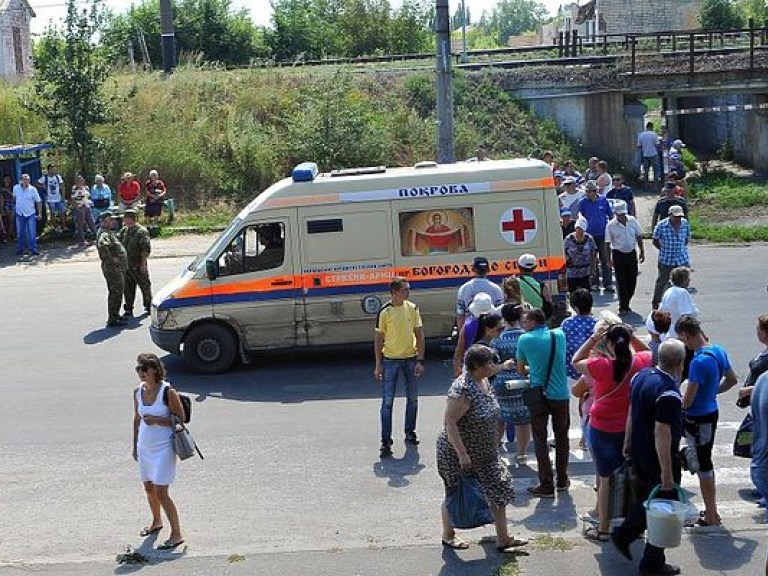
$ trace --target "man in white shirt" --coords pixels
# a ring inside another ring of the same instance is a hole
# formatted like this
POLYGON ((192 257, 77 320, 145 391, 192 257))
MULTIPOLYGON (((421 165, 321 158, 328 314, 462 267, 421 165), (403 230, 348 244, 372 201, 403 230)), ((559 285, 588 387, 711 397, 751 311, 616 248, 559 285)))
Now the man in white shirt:
POLYGON ((578 215, 575 211, 578 207, 579 203, 585 196, 584 190, 578 186, 575 178, 571 176, 567 176, 563 178, 563 191, 559 196, 560 204, 561 208, 567 208, 571 209, 571 217, 575 219, 578 215))
POLYGON ((459 289, 457 296, 457 310, 456 323, 458 331, 460 332, 464 324, 467 315, 472 315, 469 307, 476 295, 481 292, 485 292, 492 297, 494 306, 498 307, 504 302, 504 296, 500 286, 487 278, 486 277, 490 269, 489 261, 484 257, 475 257, 472 268, 476 276, 462 285, 459 289))
POLYGON ((649 175, 650 168, 653 167, 654 175, 654 179, 657 180, 662 176, 655 173, 658 168, 658 146, 660 139, 658 135, 654 130, 653 122, 646 123, 646 130, 639 134, 637 140, 637 148, 640 150, 642 158, 642 168, 645 182, 651 182, 649 175))
MULTIPOLYGON (((56 232, 62 233, 66 227, 66 204, 64 200, 63 184, 64 184, 62 177, 58 172, 57 166, 53 164, 48 164, 46 173, 37 180, 37 187, 41 195, 42 201, 46 203, 51 217, 51 223, 56 232), (57 226, 57 214, 59 222, 57 226)), ((41 226, 44 227, 44 221, 41 226)))
POLYGON ((37 189, 30 185, 30 178, 28 174, 22 174, 20 183, 15 185, 12 192, 15 203, 15 217, 17 237, 17 255, 22 256, 26 246, 33 256, 39 254, 36 248, 36 222, 41 219, 42 202, 37 189))
POLYGON ((667 338, 677 338, 677 333, 675 327, 678 320, 684 315, 690 315, 696 317, 699 315, 699 310, 693 300, 688 288, 690 284, 690 277, 691 269, 685 266, 680 266, 673 269, 670 274, 672 285, 664 293, 658 309, 669 312, 671 317, 671 326, 667 333, 667 338))
POLYGON ((645 258, 642 235, 642 229, 635 217, 628 215, 628 207, 625 201, 619 200, 614 203, 614 216, 606 226, 606 251, 608 255, 608 264, 613 267, 617 286, 619 301, 619 315, 621 316, 631 313, 630 302, 635 293, 638 270, 638 260, 641 264, 645 258))

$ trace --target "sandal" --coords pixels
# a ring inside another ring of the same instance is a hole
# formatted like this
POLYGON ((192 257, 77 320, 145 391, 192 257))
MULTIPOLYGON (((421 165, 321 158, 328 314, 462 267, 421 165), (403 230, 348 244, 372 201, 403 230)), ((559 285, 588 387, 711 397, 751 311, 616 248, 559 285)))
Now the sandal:
POLYGON ((513 537, 503 546, 497 546, 497 551, 504 553, 515 553, 518 551, 515 549, 524 546, 528 544, 530 540, 519 538, 513 537))
POLYGON ((607 532, 601 532, 597 526, 593 526, 584 531, 584 537, 589 540, 596 542, 607 542, 611 535, 607 532))
POLYGON ((441 539, 442 546, 455 550, 465 550, 469 548, 469 544, 456 536, 455 536, 449 540, 441 539))
POLYGON ((152 527, 147 527, 143 528, 140 532, 140 536, 142 537, 146 537, 159 532, 164 528, 161 524, 160 526, 152 527))

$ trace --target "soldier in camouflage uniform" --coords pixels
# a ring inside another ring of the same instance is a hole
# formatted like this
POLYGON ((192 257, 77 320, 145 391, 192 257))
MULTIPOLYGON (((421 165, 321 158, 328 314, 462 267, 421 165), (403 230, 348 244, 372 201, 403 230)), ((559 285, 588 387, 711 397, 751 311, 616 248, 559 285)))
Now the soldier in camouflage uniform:
POLYGON ((127 266, 127 255, 125 250, 112 229, 113 221, 111 212, 107 210, 101 213, 101 225, 97 234, 97 248, 101 262, 102 272, 106 281, 108 290, 108 316, 107 327, 113 327, 127 324, 120 316, 120 307, 123 299, 124 277, 127 266))
POLYGON ((127 253, 128 267, 125 276, 124 296, 125 300, 123 317, 132 317, 136 290, 136 286, 140 287, 145 312, 149 314, 152 297, 150 280, 148 272, 147 262, 150 252, 150 237, 147 229, 136 222, 136 210, 127 208, 124 212, 124 225, 119 234, 119 238, 127 253))

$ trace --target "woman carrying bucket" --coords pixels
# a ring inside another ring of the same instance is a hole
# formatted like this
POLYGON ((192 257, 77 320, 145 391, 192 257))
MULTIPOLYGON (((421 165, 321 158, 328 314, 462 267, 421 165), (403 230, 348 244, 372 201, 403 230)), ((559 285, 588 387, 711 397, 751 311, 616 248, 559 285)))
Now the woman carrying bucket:
MULTIPOLYGON (((636 376, 632 384, 624 452, 630 456, 638 478, 641 500, 648 500, 653 490, 658 487, 652 498, 674 501, 679 499, 680 466, 677 457, 682 431, 682 399, 679 388, 685 355, 685 346, 677 339, 668 339, 659 346, 659 367, 642 369, 636 376)), ((612 532, 611 540, 621 554, 631 561, 630 545, 647 529, 646 508, 642 505, 637 505, 629 513, 623 523, 612 532)), ((646 541, 644 553, 639 565, 640 575, 674 575, 680 572, 679 567, 666 563, 664 547, 653 544, 670 545, 657 539, 658 531, 646 541)), ((654 508, 654 513, 664 511, 654 508)))

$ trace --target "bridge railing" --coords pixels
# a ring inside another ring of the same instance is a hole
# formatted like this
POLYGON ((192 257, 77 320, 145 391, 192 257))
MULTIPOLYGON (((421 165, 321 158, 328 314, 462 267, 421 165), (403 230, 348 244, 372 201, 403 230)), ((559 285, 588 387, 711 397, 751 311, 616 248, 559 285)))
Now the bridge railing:
MULTIPOLYGON (((599 34, 588 38, 579 35, 576 31, 560 33, 552 44, 479 50, 452 53, 461 68, 480 68, 490 64, 508 68, 523 67, 529 65, 590 65, 611 64, 626 59, 622 68, 628 68, 632 75, 639 73, 649 57, 662 58, 687 56, 687 70, 691 75, 695 70, 695 58, 704 55, 725 55, 735 53, 749 53, 749 69, 756 67, 756 54, 768 48, 768 22, 758 28, 751 19, 749 27, 744 29, 724 31, 694 29, 632 34, 599 34)), ((279 62, 272 61, 254 62, 255 67, 271 66, 284 67, 331 65, 358 65, 401 62, 412 64, 422 61, 424 67, 431 66, 435 58, 434 53, 422 53, 382 55, 362 57, 334 57, 307 60, 300 56, 292 60, 279 62)))

